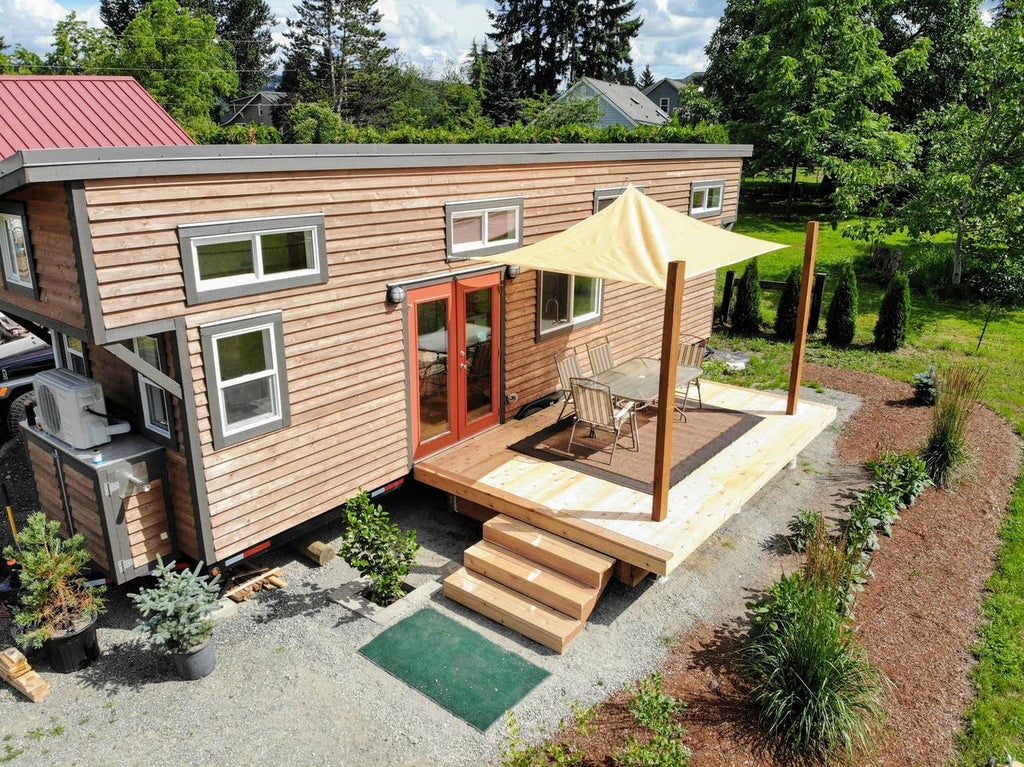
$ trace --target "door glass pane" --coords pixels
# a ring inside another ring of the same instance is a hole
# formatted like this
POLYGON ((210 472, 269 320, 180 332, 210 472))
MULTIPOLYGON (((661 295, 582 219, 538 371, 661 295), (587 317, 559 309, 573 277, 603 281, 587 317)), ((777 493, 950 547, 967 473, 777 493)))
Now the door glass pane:
POLYGON ((420 443, 432 438, 450 431, 450 422, 448 408, 448 325, 447 320, 448 300, 443 298, 416 304, 417 318, 417 344, 419 395, 420 443))
POLYGON ((598 310, 598 279, 590 277, 576 276, 574 282, 573 319, 578 320, 589 315, 595 314, 598 310))
POLYGON ((487 288, 466 293, 465 298, 467 379, 466 394, 467 423, 490 414, 493 408, 492 381, 492 289, 487 288))
POLYGON ((538 276, 541 282, 539 311, 540 315, 540 331, 543 332, 560 326, 570 321, 569 312, 569 275, 552 272, 543 272, 538 276))

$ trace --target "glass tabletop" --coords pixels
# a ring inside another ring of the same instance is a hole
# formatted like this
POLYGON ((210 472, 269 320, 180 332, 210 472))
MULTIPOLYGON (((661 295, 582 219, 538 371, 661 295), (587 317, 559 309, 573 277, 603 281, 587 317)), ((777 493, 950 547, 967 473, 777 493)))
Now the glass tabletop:
MULTIPOLYGON (((660 375, 660 361, 652 358, 633 358, 617 365, 602 373, 591 376, 592 380, 609 386, 613 397, 640 402, 651 402, 657 399, 660 375)), ((677 386, 699 376, 702 372, 699 367, 677 366, 677 386)))

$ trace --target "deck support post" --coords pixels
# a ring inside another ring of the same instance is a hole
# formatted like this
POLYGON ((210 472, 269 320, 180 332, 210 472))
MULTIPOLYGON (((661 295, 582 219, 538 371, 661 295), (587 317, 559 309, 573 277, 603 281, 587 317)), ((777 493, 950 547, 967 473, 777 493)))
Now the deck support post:
POLYGON ((682 302, 685 283, 685 261, 673 261, 668 264, 665 293, 665 300, 661 350, 654 475, 652 521, 664 521, 668 512, 668 497, 671 486, 673 416, 674 412, 682 302))
POLYGON ((806 343, 808 322, 812 297, 819 222, 810 220, 807 225, 796 331, 794 340, 789 389, 786 413, 792 415, 796 414, 806 343))

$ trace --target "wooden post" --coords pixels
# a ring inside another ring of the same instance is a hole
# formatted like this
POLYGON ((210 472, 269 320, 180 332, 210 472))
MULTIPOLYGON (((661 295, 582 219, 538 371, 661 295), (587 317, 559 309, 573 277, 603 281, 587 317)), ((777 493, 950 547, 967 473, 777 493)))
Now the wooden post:
POLYGON ((797 408, 807 334, 808 319, 810 311, 819 222, 810 220, 807 225, 802 276, 797 323, 793 350, 786 415, 794 415, 797 408))
POLYGON ((652 521, 664 521, 668 512, 668 497, 671 486, 671 461, 673 422, 679 344, 681 308, 685 283, 685 262, 675 261, 669 263, 666 282, 657 417, 657 428, 654 471, 652 521))

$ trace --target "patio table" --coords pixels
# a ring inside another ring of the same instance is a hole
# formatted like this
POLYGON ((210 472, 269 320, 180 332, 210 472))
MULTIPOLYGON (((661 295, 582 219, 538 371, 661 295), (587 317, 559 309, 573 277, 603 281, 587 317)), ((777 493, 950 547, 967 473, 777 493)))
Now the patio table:
MULTIPOLYGON (((590 376, 593 381, 608 385, 614 397, 635 402, 642 405, 648 405, 657 400, 660 375, 660 361, 652 358, 632 358, 602 373, 590 376)), ((677 366, 677 382, 686 382, 701 375, 702 371, 700 367, 677 366)))

